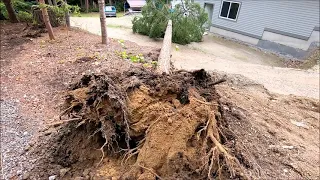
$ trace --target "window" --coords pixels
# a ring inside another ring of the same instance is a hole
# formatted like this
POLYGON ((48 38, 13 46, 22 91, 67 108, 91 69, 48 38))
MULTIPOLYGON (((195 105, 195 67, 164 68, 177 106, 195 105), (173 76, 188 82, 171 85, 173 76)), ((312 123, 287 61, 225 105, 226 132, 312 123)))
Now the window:
POLYGON ((231 1, 222 1, 222 4, 219 17, 228 19, 232 20, 236 20, 238 15, 238 12, 240 7, 240 3, 231 1))

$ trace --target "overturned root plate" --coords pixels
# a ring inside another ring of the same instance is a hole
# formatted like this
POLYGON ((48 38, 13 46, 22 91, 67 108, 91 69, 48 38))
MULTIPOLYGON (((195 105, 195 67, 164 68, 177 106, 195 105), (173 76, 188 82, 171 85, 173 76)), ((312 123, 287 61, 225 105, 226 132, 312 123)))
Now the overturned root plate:
MULTIPOLYGON (((168 75, 161 75, 138 68, 134 68, 125 74, 102 74, 86 75, 77 83, 73 85, 67 95, 61 116, 62 119, 69 121, 65 127, 69 129, 67 134, 62 137, 61 144, 55 154, 55 158, 60 165, 74 169, 85 162, 95 167, 101 172, 109 172, 106 168, 110 168, 110 159, 115 159, 120 167, 113 172, 100 174, 100 178, 114 175, 116 179, 215 179, 246 178, 241 164, 226 146, 228 140, 224 134, 227 128, 223 117, 219 111, 219 97, 215 91, 214 86, 219 79, 211 76, 203 70, 188 72, 181 71, 168 75)), ((93 176, 98 177, 98 170, 93 176)))

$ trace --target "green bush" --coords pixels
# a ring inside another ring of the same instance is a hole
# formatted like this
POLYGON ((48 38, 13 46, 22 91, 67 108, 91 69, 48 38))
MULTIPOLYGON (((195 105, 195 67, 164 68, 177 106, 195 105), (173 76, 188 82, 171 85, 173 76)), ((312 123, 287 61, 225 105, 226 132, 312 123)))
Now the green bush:
MULTIPOLYGON (((31 9, 32 5, 36 4, 36 1, 28 2, 23 1, 25 0, 13 0, 12 3, 13 7, 16 12, 17 18, 22 22, 32 22, 32 18, 31 9)), ((0 10, 3 16, 7 19, 8 19, 8 13, 5 6, 3 2, 0 2, 0 10)))
POLYGON ((53 6, 49 6, 49 8, 48 9, 53 11, 55 16, 54 16, 59 25, 63 24, 65 20, 65 11, 66 11, 63 7, 53 6))
POLYGON ((24 11, 18 11, 17 16, 18 20, 21 22, 32 23, 33 21, 33 15, 31 13, 24 11))
POLYGON ((142 18, 135 17, 132 22, 133 22, 133 32, 145 35, 147 35, 151 38, 159 38, 163 37, 165 32, 167 23, 170 18, 173 24, 172 35, 172 42, 180 44, 187 44, 191 42, 197 42, 201 41, 203 34, 205 30, 204 24, 208 21, 208 16, 205 12, 203 8, 201 8, 199 4, 193 3, 189 0, 184 0, 182 4, 177 5, 173 11, 168 8, 164 1, 160 0, 148 0, 146 5, 142 8, 142 18))
POLYGON ((121 12, 124 11, 124 2, 122 1, 116 1, 114 5, 112 6, 115 6, 117 11, 117 12, 121 12))
POLYGON ((6 20, 7 18, 8 20, 8 14, 5 6, 3 2, 0 2, 0 12, 6 20))
POLYGON ((99 7, 93 8, 93 7, 89 9, 89 12, 99 12, 99 7))

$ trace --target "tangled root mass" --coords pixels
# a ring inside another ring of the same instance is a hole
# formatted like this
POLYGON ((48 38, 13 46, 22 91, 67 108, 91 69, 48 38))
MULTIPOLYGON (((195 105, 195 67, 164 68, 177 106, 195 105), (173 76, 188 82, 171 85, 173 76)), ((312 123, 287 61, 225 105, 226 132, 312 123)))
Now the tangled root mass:
MULTIPOLYGON (((215 91, 214 85, 224 81, 212 76, 203 70, 191 72, 180 71, 174 72, 170 75, 158 74, 138 68, 135 68, 124 74, 118 74, 110 73, 86 75, 77 83, 71 86, 71 90, 67 94, 61 117, 74 124, 73 129, 86 129, 87 138, 99 142, 99 146, 94 148, 98 149, 100 153, 99 158, 95 159, 96 164, 103 164, 103 158, 107 156, 117 156, 122 159, 123 166, 130 166, 130 171, 124 172, 120 178, 125 179, 213 179, 217 178, 224 179, 236 178, 245 179, 246 177, 242 169, 242 165, 232 154, 227 145, 228 139, 224 134, 226 124, 219 110, 219 97, 215 91)), ((69 159, 75 155, 71 152, 69 159)), ((91 143, 84 143, 90 147, 91 143)), ((61 147, 60 151, 67 151, 61 147)))

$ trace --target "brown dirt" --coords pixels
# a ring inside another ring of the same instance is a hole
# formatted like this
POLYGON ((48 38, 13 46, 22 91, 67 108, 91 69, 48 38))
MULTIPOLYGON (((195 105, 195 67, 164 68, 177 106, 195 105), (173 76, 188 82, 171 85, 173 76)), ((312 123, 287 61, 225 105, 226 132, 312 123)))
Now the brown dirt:
POLYGON ((133 165, 130 171, 123 174, 119 179, 153 179, 157 178, 172 179, 204 179, 217 177, 246 178, 239 161, 231 155, 227 151, 221 144, 220 129, 217 124, 224 121, 218 110, 218 97, 212 84, 218 79, 213 78, 203 70, 192 72, 178 72, 171 75, 159 75, 145 69, 133 68, 122 75, 118 73, 108 73, 100 75, 85 76, 77 83, 71 86, 71 91, 67 93, 62 115, 68 114, 68 118, 65 120, 79 128, 73 129, 59 141, 59 146, 55 146, 53 154, 55 163, 65 167, 79 167, 79 164, 94 165, 100 164, 107 153, 110 157, 112 154, 121 155, 123 165, 133 165), (127 162, 131 158, 136 159, 133 164, 127 162), (100 156, 96 156, 98 148, 101 152, 100 156), (90 147, 96 149, 92 154, 90 147), (91 154, 87 157, 84 152, 91 154), (119 151, 124 153, 114 153, 119 151))
MULTIPOLYGON (((226 76, 227 82, 214 86, 209 85, 223 77, 218 74, 208 74, 204 71, 188 72, 181 71, 168 75, 155 74, 151 69, 144 69, 141 64, 128 63, 120 58, 117 52, 124 50, 116 40, 111 40, 110 46, 106 47, 99 44, 100 37, 75 30, 67 31, 62 28, 55 28, 57 41, 47 41, 46 35, 32 40, 19 34, 9 34, 10 29, 17 29, 23 25, 6 24, 2 30, 7 32, 5 37, 1 36, 1 40, 10 36, 18 38, 17 43, 9 44, 6 50, 11 56, 2 56, 4 52, 1 48, 1 57, 4 64, 1 68, 1 85, 7 87, 1 93, 1 100, 19 99, 22 116, 30 117, 39 124, 40 133, 34 133, 34 139, 28 151, 28 157, 35 160, 24 173, 29 173, 29 179, 45 179, 54 174, 60 179, 205 179, 209 177, 225 179, 235 178, 264 179, 315 179, 319 178, 319 102, 313 99, 273 94, 262 87, 242 77, 226 76), (298 127, 295 122, 303 122, 305 127, 298 127), (61 105, 62 100, 66 101, 61 105)), ((136 54, 143 53, 147 58, 149 53, 157 55, 158 51, 147 47, 141 47, 126 41, 126 51, 136 54)), ((34 129, 28 122, 22 122, 27 128, 34 129)))

